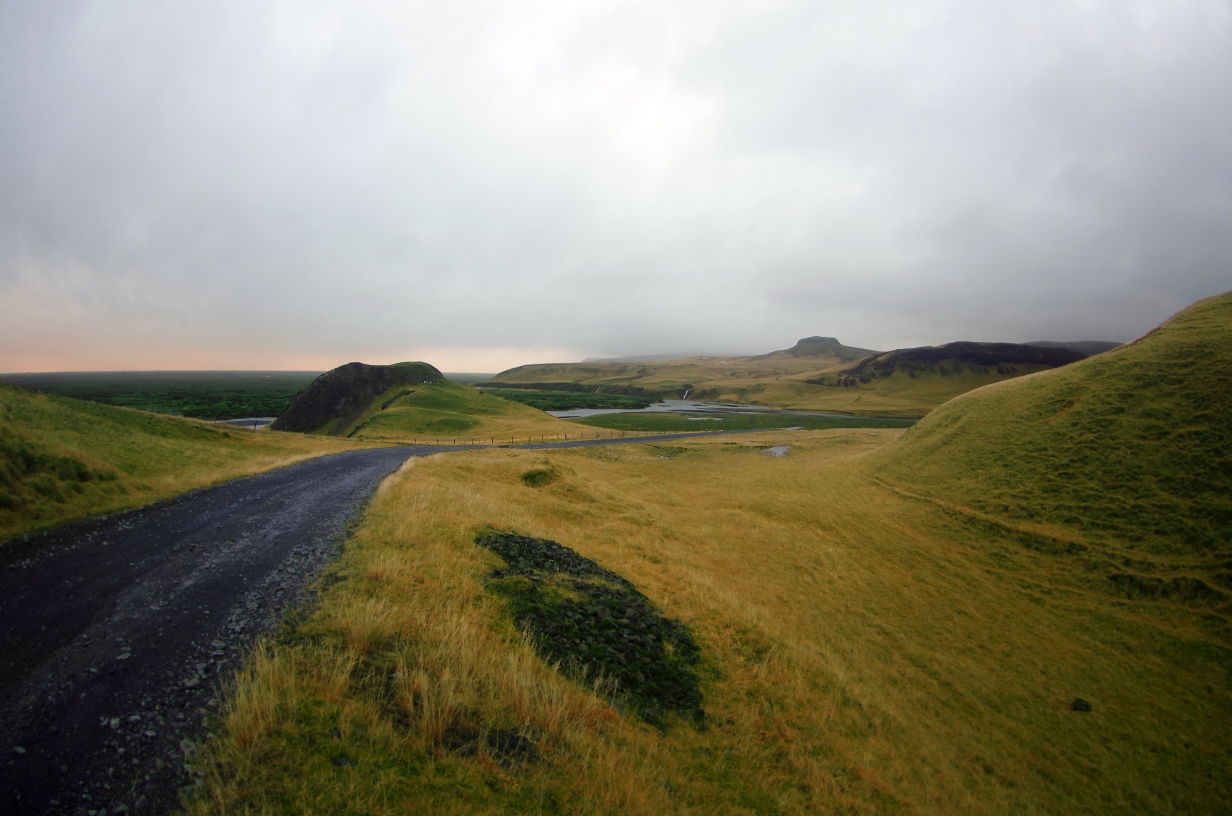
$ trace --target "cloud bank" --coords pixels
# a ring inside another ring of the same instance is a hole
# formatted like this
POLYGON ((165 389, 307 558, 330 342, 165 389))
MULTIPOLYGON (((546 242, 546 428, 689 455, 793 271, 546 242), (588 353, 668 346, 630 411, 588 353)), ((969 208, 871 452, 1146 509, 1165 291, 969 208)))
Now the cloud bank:
POLYGON ((495 370, 514 363, 683 350, 766 352, 810 334, 831 334, 854 346, 886 348, 961 340, 1132 339, 1191 301, 1232 287, 1232 103, 1232 3, 1039 0, 1032 2, 756 2, 152 3, 113 1, 0 5, 0 370, 154 367, 323 368, 356 358, 373 362, 421 358, 450 369, 495 370))

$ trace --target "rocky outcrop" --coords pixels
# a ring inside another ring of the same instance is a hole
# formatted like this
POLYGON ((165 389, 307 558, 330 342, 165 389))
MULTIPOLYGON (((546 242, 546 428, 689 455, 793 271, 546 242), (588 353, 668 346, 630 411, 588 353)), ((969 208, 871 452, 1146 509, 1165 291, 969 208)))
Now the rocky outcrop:
POLYGON ((442 382, 445 377, 434 366, 421 362, 404 362, 391 365, 370 365, 352 362, 324 373, 294 397, 288 409, 270 426, 274 430, 304 432, 320 432, 335 435, 342 435, 369 410, 376 399, 397 386, 412 386, 442 382))
POLYGON ((1082 359, 1087 355, 1072 350, 1011 343, 992 343, 961 341, 937 346, 902 349, 870 356, 842 371, 835 381, 822 384, 851 385, 899 374, 915 377, 926 374, 945 375, 970 372, 994 373, 1004 376, 1012 376, 1060 366, 1082 359))

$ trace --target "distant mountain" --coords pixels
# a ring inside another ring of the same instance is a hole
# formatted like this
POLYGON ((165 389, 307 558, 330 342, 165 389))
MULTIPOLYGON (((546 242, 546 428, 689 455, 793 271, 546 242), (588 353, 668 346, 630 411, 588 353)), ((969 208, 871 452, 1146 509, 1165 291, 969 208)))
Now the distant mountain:
POLYGON ((796 344, 791 348, 749 358, 753 360, 767 359, 776 355, 789 355, 795 357, 816 357, 835 358, 842 362, 847 362, 882 353, 874 350, 846 346, 833 337, 812 336, 798 340, 796 344))
POLYGON ((1105 352, 1118 347, 1123 344, 1107 341, 1032 341, 1024 345, 1052 348, 1062 348, 1079 352, 1086 356, 1091 356, 1105 352))

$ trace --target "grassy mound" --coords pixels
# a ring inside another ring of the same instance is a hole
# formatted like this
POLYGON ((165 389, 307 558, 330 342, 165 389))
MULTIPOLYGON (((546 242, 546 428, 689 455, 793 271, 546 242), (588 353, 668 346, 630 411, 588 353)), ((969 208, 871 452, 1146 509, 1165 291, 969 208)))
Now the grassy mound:
POLYGON ((1134 551, 1204 556, 1216 560, 1232 555, 1232 320, 1232 293, 1199 302, 1133 344, 1054 370, 980 389, 952 400, 915 426, 881 464, 880 473, 928 494, 1004 518, 1046 524, 1134 551))
POLYGON ((312 456, 353 448, 356 444, 275 434, 245 432, 221 426, 27 391, 0 383, 0 540, 75 518, 137 506, 201 486, 268 469, 312 456))
POLYGON ((394 388, 374 400, 368 410, 344 431, 346 435, 365 439, 395 441, 423 440, 431 438, 486 441, 509 434, 562 434, 571 431, 571 426, 527 405, 499 397, 485 394, 474 388, 444 381, 411 388, 394 388))
POLYGON ((664 617, 629 581, 553 541, 522 536, 510 532, 488 531, 476 537, 476 543, 500 555, 508 566, 493 571, 487 588, 509 599, 515 622, 531 636, 540 655, 584 682, 605 678, 615 699, 631 704, 636 713, 649 722, 658 723, 670 712, 680 713, 700 723, 703 719, 698 678, 693 668, 701 652, 683 624, 664 617))

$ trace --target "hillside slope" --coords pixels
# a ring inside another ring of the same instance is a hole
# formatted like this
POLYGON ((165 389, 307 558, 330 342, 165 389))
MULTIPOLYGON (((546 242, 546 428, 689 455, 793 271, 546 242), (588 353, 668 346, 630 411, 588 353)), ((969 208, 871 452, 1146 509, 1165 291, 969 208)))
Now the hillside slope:
POLYGON ((269 469, 306 458, 361 446, 351 442, 272 433, 253 433, 200 422, 39 393, 0 383, 0 540, 74 518, 137 506, 202 486, 269 469))
POLYGON ((878 466, 884 476, 928 495, 998 517, 1025 523, 1135 558, 1145 553, 1182 557, 1177 566, 1207 564, 1218 569, 1199 578, 1232 589, 1232 574, 1224 560, 1232 555, 1232 324, 1232 292, 1196 303, 1136 342, 1065 367, 979 389, 953 399, 917 424, 878 466))

